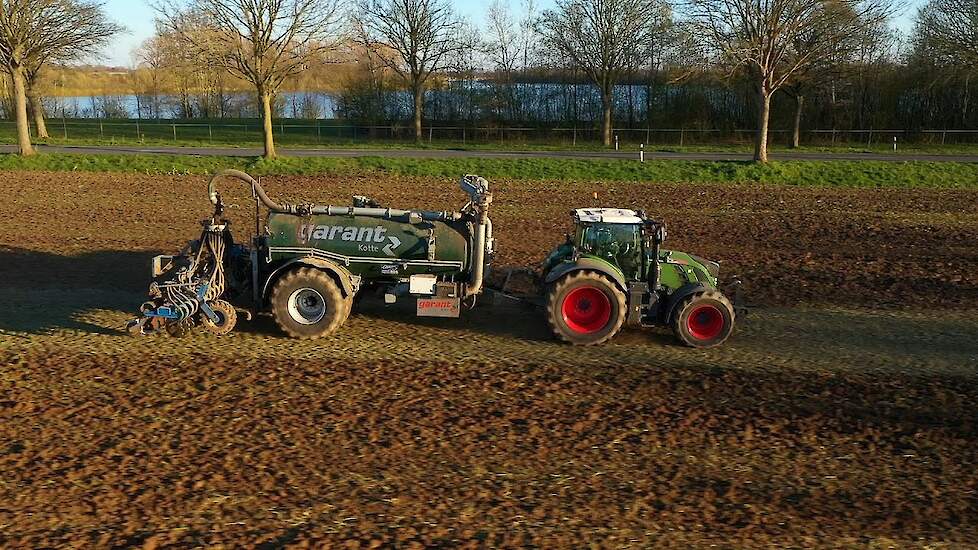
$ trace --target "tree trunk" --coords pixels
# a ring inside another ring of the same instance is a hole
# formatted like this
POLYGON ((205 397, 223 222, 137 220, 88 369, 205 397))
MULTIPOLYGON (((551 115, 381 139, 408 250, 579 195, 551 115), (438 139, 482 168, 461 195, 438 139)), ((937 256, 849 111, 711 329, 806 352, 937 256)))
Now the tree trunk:
POLYGON ((603 142, 604 146, 609 147, 612 143, 613 121, 613 109, 612 111, 613 98, 611 89, 603 92, 602 96, 603 116, 603 142))
POLYGON ((271 106, 272 98, 270 93, 264 92, 260 92, 263 126, 264 148, 264 158, 269 159, 273 159, 277 156, 274 142, 273 129, 272 110, 271 106))
POLYGON ((771 95, 759 87, 757 91, 758 113, 758 118, 755 141, 754 161, 764 163, 768 161, 767 147, 768 139, 768 132, 770 105, 771 95))
POLYGON ((46 126, 43 104, 38 94, 32 91, 28 91, 28 97, 36 128, 37 136, 39 138, 45 139, 49 138, 46 126))
POLYGON ((19 153, 24 156, 34 155, 35 151, 31 143, 30 127, 28 117, 27 108, 26 85, 26 79, 22 68, 18 67, 11 70, 11 76, 14 90, 14 108, 16 123, 19 153))
POLYGON ((795 109, 794 123, 792 137, 791 148, 799 148, 800 144, 800 130, 803 106, 804 102, 804 96, 799 94, 795 96, 796 110, 795 109))
POLYGON ((414 126, 415 140, 420 143, 422 140, 422 122, 424 103, 424 89, 420 86, 415 86, 413 90, 414 108, 414 126))

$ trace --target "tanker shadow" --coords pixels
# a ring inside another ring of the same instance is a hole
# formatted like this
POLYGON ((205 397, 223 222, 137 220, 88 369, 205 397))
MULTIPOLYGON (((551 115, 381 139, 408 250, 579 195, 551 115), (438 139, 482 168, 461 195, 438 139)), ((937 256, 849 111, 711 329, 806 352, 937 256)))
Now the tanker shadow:
POLYGON ((447 330, 468 331, 533 342, 553 341, 553 337, 548 327, 544 314, 541 309, 519 303, 500 300, 493 304, 483 303, 472 309, 463 309, 459 318, 416 317, 414 300, 407 298, 402 298, 395 304, 390 305, 384 304, 381 298, 370 295, 358 301, 351 315, 358 315, 388 322, 407 323, 420 327, 447 330))
POLYGON ((84 314, 93 310, 134 311, 144 296, 149 280, 149 261, 158 252, 103 250, 71 255, 4 246, 0 249, 0 300, 4 304, 0 309, 0 330, 33 334, 66 329, 101 334, 121 334, 123 327, 111 327, 85 321, 84 314))

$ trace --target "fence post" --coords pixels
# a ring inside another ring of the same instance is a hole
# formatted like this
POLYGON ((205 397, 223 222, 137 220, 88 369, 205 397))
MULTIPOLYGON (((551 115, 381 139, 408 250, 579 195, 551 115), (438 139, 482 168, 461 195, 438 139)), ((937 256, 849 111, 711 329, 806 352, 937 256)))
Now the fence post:
POLYGON ((463 125, 462 130, 462 136, 463 146, 466 142, 466 129, 463 125))
POLYGON ((867 147, 869 147, 870 146, 872 141, 873 131, 871 128, 868 135, 867 147))
POLYGON ((680 130, 680 146, 681 148, 684 144, 684 130, 682 127, 680 130))
POLYGON ((317 144, 321 143, 321 123, 318 119, 317 122, 316 126, 317 130, 317 144))
POLYGON ((103 123, 100 119, 99 121, 99 125, 100 139, 104 139, 104 134, 103 123))
POLYGON ((176 124, 174 123, 170 124, 172 125, 173 141, 176 142, 177 140, 177 133, 176 124))
POLYGON ((433 127, 429 126, 429 144, 433 143, 432 142, 433 136, 433 127))
POLYGON ((212 142, 213 142, 213 138, 212 125, 210 124, 208 124, 209 141, 212 142))
POLYGON ((141 138, 140 133, 141 135, 139 119, 137 119, 136 122, 136 137, 137 141, 141 141, 141 138))
POLYGON ((68 139, 68 135, 66 123, 66 119, 63 115, 62 123, 63 121, 63 129, 64 139, 66 140, 68 139))
POLYGON ((573 130, 573 145, 576 146, 577 138, 577 130, 576 125, 573 130))
POLYGON ((946 137, 946 130, 945 130, 943 131, 942 132, 942 145, 946 144, 945 143, 946 137))
POLYGON ((645 158, 644 143, 640 145, 640 151, 639 158, 640 162, 644 163, 645 158))

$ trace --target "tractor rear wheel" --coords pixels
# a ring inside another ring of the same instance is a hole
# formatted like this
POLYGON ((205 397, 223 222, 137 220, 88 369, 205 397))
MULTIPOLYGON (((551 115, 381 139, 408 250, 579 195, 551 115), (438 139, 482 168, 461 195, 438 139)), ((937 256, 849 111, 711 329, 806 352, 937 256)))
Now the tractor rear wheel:
POLYGON ((673 332, 682 343, 688 346, 698 348, 706 348, 718 346, 728 339, 733 332, 735 317, 734 308, 726 297, 718 291, 712 290, 693 295, 686 298, 676 306, 672 321, 673 332))
POLYGON ((314 268, 302 267, 291 271, 282 276, 273 287, 270 300, 273 315, 278 326, 289 336, 301 339, 313 339, 331 335, 345 322, 350 310, 348 301, 344 298, 336 282, 325 272, 314 268))
POLYGON ((603 343, 615 336, 624 323, 626 312, 625 295, 606 276, 590 271, 577 271, 562 277, 550 287, 547 298, 547 315, 549 324, 554 334, 563 341, 577 345, 594 345, 603 343))

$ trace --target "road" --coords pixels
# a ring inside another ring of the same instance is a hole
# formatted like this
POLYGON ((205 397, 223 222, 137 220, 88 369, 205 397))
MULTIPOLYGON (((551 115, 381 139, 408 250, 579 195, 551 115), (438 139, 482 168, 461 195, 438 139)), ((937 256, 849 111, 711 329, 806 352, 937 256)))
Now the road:
MULTIPOLYGON (((296 149, 279 148, 279 154, 295 157, 352 157, 375 156, 401 158, 496 158, 512 159, 533 158, 599 159, 638 159, 638 151, 513 151, 425 149, 296 149)), ((37 148, 43 152, 94 155, 105 154, 184 155, 207 156, 260 156, 263 150, 256 147, 184 147, 162 146, 53 146, 41 145, 37 148)), ((841 160, 860 161, 864 160, 898 162, 911 161, 944 162, 978 162, 978 154, 847 153, 817 152, 776 152, 769 155, 776 160, 841 160)), ((646 159, 654 160, 746 161, 751 159, 750 153, 714 152, 663 152, 654 151, 645 153, 646 159)), ((14 152, 15 146, 0 146, 0 152, 14 152)))

